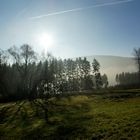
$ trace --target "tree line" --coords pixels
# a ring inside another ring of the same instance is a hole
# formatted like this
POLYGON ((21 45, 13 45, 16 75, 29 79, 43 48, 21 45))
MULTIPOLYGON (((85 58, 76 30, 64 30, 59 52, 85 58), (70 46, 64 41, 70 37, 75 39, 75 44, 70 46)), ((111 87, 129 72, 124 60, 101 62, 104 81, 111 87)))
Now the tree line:
POLYGON ((14 46, 10 48, 6 51, 0 50, 0 77, 1 75, 0 82, 0 100, 16 100, 29 98, 27 99, 31 100, 37 98, 43 98, 58 94, 70 92, 74 92, 74 91, 78 92, 86 90, 90 90, 104 88, 108 86, 107 74, 101 75, 100 70, 100 66, 99 62, 94 58, 92 64, 85 58, 87 57, 82 58, 80 57, 75 59, 58 59, 49 54, 48 54, 41 59, 37 53, 33 49, 29 44, 25 44, 18 48, 14 46))
POLYGON ((125 86, 131 88, 136 88, 134 87, 139 88, 140 86, 140 48, 134 48, 133 53, 134 58, 137 68, 137 72, 131 72, 133 73, 127 72, 123 72, 119 74, 117 74, 115 78, 117 85, 118 86, 125 86))
POLYGON ((116 79, 117 85, 134 85, 135 83, 135 85, 139 84, 139 74, 136 72, 131 73, 127 72, 126 73, 122 72, 122 73, 116 75, 116 79))

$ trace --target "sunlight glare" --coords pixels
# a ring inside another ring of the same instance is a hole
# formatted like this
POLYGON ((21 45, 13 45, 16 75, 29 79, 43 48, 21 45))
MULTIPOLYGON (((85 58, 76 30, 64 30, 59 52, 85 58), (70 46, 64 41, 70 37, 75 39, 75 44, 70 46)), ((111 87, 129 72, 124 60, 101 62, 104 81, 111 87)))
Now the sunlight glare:
POLYGON ((38 41, 39 45, 45 49, 45 50, 52 47, 54 42, 53 37, 50 35, 46 33, 43 33, 38 36, 38 41))

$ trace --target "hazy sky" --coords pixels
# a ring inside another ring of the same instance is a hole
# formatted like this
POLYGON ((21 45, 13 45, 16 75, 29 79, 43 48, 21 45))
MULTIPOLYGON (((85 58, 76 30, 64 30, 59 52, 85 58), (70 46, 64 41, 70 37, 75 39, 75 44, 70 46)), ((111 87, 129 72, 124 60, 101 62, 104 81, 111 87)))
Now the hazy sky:
POLYGON ((132 52, 134 47, 140 47, 140 0, 0 0, 0 49, 6 49, 14 45, 20 46, 24 43, 29 44, 34 47, 36 51, 42 52, 43 51, 47 51, 51 52, 55 56, 64 58, 65 57, 71 57, 93 55, 107 55, 128 56, 132 56, 132 52))

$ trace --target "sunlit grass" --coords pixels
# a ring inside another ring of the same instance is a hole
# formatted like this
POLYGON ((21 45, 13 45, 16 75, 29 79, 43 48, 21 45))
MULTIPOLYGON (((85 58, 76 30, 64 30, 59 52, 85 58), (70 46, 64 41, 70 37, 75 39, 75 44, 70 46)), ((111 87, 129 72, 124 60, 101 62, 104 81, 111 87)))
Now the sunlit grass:
POLYGON ((104 99, 100 96, 92 96, 79 95, 74 96, 59 98, 55 98, 51 99, 48 107, 49 111, 49 119, 48 123, 46 123, 43 116, 43 112, 39 109, 39 116, 35 115, 34 110, 31 106, 29 102, 25 102, 18 114, 15 114, 18 108, 16 104, 12 103, 10 109, 10 103, 1 105, 1 110, 4 108, 8 108, 3 114, 3 120, 1 120, 0 131, 1 139, 10 139, 11 137, 14 139, 59 139, 72 139, 70 140, 77 139, 77 140, 84 139, 108 139, 112 140, 125 139, 140 139, 140 97, 134 98, 128 98, 121 100, 112 100, 108 98, 104 99))

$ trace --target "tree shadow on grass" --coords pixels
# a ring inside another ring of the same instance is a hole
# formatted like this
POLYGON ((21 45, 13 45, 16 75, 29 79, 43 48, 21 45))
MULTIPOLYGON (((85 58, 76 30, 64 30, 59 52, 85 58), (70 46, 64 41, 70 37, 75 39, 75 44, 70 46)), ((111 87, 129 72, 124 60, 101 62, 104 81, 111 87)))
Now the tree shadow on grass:
POLYGON ((25 123, 29 123, 29 117, 28 112, 25 106, 26 101, 21 101, 23 102, 17 102, 13 105, 15 106, 12 106, 7 109, 7 114, 11 115, 6 117, 7 121, 6 125, 11 125, 12 122, 17 121, 22 122, 22 124, 25 123), (15 107, 17 109, 14 110, 15 107), (10 111, 13 109, 14 111, 10 111))
POLYGON ((1 124, 5 123, 6 119, 5 119, 7 116, 7 111, 8 111, 10 107, 4 107, 0 109, 0 124, 1 124))

